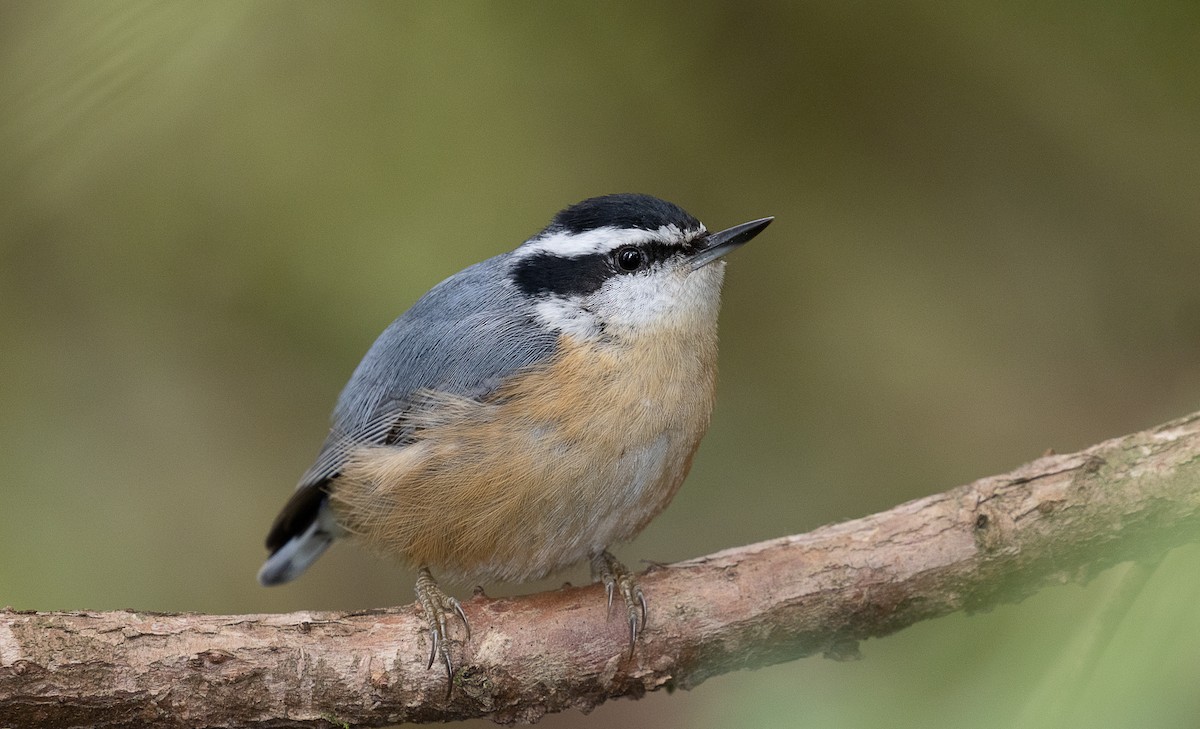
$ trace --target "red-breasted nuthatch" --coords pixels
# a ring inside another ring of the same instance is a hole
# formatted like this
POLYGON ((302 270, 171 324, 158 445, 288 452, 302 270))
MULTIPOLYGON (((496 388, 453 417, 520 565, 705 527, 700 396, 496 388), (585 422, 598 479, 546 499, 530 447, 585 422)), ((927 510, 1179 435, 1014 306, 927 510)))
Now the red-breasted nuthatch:
POLYGON ((271 554, 257 576, 263 586, 288 582, 303 572, 337 538, 350 535, 374 551, 419 568, 416 593, 432 632, 430 666, 438 653, 453 672, 445 638, 450 613, 468 622, 460 603, 436 586, 430 568, 457 581, 528 580, 588 559, 611 600, 615 590, 625 603, 632 648, 647 616, 645 598, 631 575, 606 549, 633 537, 670 502, 689 470, 693 455, 710 422, 717 366, 717 319, 725 255, 762 231, 773 219, 764 217, 714 234, 675 204, 645 195, 619 194, 588 199, 558 213, 548 227, 513 250, 469 267, 435 286, 381 334, 354 372, 336 404, 331 430, 317 458, 275 521, 265 542, 271 554))

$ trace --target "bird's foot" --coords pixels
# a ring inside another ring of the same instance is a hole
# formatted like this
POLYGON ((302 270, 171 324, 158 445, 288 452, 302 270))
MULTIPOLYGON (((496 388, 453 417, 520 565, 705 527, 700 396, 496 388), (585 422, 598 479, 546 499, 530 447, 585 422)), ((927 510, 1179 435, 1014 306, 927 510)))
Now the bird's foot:
POLYGON ((431 640, 431 648, 427 669, 431 667, 440 653, 452 688, 453 682, 453 665, 449 650, 449 643, 447 630, 448 616, 452 614, 457 615, 462 622, 466 631, 466 640, 470 639, 470 626, 460 601, 444 592, 437 584, 428 568, 420 567, 415 587, 416 596, 428 623, 431 640))
POLYGON ((630 652, 631 659, 639 635, 645 627, 647 616, 647 605, 643 592, 637 584, 632 573, 608 551, 604 550, 592 558, 591 565, 593 579, 603 582, 606 591, 609 617, 611 616, 614 592, 619 592, 625 605, 627 622, 629 626, 630 652))

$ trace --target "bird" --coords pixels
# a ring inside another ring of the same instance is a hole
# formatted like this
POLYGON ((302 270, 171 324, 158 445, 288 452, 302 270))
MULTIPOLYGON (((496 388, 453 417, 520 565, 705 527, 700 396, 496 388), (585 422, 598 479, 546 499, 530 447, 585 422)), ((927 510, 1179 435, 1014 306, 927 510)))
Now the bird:
POLYGON ((449 677, 454 671, 447 638, 450 619, 459 618, 470 641, 470 625, 460 601, 442 590, 433 573, 457 583, 532 580, 586 560, 606 592, 610 613, 615 592, 624 604, 631 654, 646 623, 647 602, 634 574, 609 552, 611 546, 631 539, 668 505, 687 476, 696 450, 709 425, 717 374, 717 323, 726 254, 754 238, 774 220, 768 216, 713 233, 680 206, 646 194, 622 193, 589 198, 559 211, 545 228, 509 251, 470 266, 437 284, 385 329, 361 360, 336 402, 327 438, 271 527, 265 543, 270 554, 257 576, 264 587, 293 581, 336 540, 345 538, 418 571, 415 592, 432 640, 427 668, 440 656, 449 677))

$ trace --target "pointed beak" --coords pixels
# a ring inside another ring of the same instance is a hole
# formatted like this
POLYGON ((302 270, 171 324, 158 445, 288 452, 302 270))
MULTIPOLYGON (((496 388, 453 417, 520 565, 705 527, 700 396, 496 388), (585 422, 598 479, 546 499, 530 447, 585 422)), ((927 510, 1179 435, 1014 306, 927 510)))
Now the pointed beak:
POLYGON ((691 266, 694 271, 720 258, 735 249, 748 242, 762 231, 773 221, 774 217, 767 217, 738 225, 725 230, 707 235, 703 240, 699 241, 700 245, 691 260, 691 266))

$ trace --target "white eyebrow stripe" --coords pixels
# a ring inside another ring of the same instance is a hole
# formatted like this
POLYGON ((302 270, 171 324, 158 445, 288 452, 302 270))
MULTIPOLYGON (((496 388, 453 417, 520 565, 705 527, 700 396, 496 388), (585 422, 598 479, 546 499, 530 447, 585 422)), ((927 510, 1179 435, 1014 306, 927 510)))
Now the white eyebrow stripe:
MULTIPOLYGON (((544 234, 529 240, 513 252, 517 258, 521 259, 540 253, 549 253, 557 256, 574 257, 599 253, 607 253, 621 246, 652 240, 664 243, 679 243, 685 239, 685 232, 671 223, 654 230, 602 227, 578 233, 560 231, 544 234)), ((692 234, 701 234, 707 230, 702 225, 695 231, 686 231, 692 234)))

